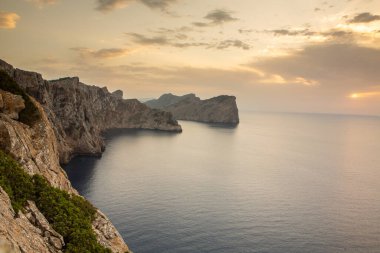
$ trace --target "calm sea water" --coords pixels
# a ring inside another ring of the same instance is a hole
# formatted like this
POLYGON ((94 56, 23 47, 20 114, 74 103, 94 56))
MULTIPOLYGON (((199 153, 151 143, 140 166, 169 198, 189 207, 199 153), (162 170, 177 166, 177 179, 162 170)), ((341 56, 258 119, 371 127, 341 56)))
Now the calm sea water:
POLYGON ((180 122, 184 130, 182 134, 135 130, 114 132, 107 135, 107 149, 101 159, 80 157, 75 159, 65 168, 75 188, 109 216, 133 251, 137 253, 254 252, 282 253, 287 252, 332 252, 380 252, 380 118, 324 115, 242 113, 240 126, 233 128, 190 122, 180 122))

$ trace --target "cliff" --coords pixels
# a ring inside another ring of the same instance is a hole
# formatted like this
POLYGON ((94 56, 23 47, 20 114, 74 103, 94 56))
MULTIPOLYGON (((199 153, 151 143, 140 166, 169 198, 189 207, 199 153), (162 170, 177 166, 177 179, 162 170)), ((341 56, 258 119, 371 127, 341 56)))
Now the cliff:
MULTIPOLYGON (((59 163, 59 146, 54 129, 43 107, 35 100, 27 96, 4 72, 0 72, 1 76, 0 81, 0 251, 7 247, 12 252, 48 252, 52 253, 65 252, 67 242, 65 237, 60 234, 49 224, 48 220, 36 205, 31 196, 25 195, 22 190, 32 192, 31 175, 40 175, 47 180, 50 193, 46 195, 51 203, 56 203, 63 196, 69 200, 75 198, 72 203, 83 203, 80 205, 91 205, 85 202, 72 187, 65 173, 59 163), (12 172, 12 163, 10 159, 16 161, 23 174, 12 172), (22 209, 15 210, 17 199, 27 200, 22 209), (55 200, 49 199, 54 193, 61 197, 55 200), (24 188, 14 184, 23 184, 23 182, 30 182, 24 188), (26 110, 28 115, 23 114, 26 110), (3 153, 7 154, 6 158, 3 153)), ((116 229, 103 213, 95 209, 91 209, 93 217, 87 228, 91 230, 89 237, 93 236, 99 245, 114 252, 129 252, 129 249, 116 229)), ((49 205, 44 208, 54 210, 53 215, 67 205, 58 206, 49 205)), ((82 210, 77 208, 72 210, 82 210)))
POLYGON ((60 80, 47 81, 42 78, 41 74, 17 69, 0 59, 0 70, 4 70, 17 82, 19 86, 38 101, 42 106, 49 120, 52 124, 58 143, 58 151, 61 163, 67 163, 75 154, 100 155, 104 149, 104 141, 101 136, 102 132, 108 129, 117 128, 132 128, 162 130, 166 131, 181 132, 181 127, 173 117, 171 113, 166 112, 156 109, 152 109, 145 105, 134 99, 123 99, 122 91, 117 91, 113 93, 109 92, 106 87, 102 88, 95 86, 91 86, 81 83, 77 77, 58 79, 60 80))
POLYGON ((179 120, 186 120, 210 123, 239 124, 239 119, 238 110, 236 102, 236 97, 224 95, 204 100, 201 99, 193 94, 190 94, 182 96, 176 96, 172 94, 164 94, 159 99, 147 101, 145 104, 152 108, 161 109, 172 113, 174 117, 179 120))

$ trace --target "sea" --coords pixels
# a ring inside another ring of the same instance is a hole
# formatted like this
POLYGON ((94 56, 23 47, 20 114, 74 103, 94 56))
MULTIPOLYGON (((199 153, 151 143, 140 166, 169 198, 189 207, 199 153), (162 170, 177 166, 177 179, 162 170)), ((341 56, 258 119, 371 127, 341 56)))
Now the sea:
POLYGON ((134 253, 192 253, 196 252, 229 253, 251 252, 274 253, 299 253, 380 252, 380 117, 314 114, 241 112, 240 117, 241 123, 235 127, 224 125, 179 121, 184 131, 180 134, 157 131, 139 130, 113 130, 106 133, 106 150, 101 158, 87 157, 75 157, 65 168, 70 180, 75 188, 110 218, 134 253))

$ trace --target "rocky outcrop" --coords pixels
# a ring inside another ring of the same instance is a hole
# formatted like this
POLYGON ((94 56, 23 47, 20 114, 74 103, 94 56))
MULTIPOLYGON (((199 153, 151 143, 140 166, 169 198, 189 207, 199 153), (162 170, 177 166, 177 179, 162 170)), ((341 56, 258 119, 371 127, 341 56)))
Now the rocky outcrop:
POLYGON ((103 131, 114 128, 136 128, 160 130, 178 132, 182 131, 181 127, 173 117, 171 113, 166 112, 156 109, 152 109, 145 105, 134 99, 122 99, 123 95, 121 91, 111 93, 104 87, 91 86, 81 83, 77 77, 48 81, 44 80, 40 74, 17 69, 3 61, 0 60, 0 70, 6 71, 26 92, 37 100, 42 106, 49 120, 52 124, 58 143, 58 151, 61 163, 67 163, 75 154, 97 155, 101 154, 104 149, 104 141, 101 135, 103 131))
POLYGON ((0 114, 0 148, 10 154, 21 164, 26 172, 31 175, 38 174, 44 176, 53 186, 71 193, 76 192, 72 187, 65 173, 59 165, 58 154, 58 147, 55 135, 51 125, 41 106, 37 103, 34 103, 40 112, 41 119, 31 127, 13 119, 6 114, 0 114))
POLYGON ((145 104, 152 108, 164 110, 172 113, 177 120, 186 120, 210 123, 216 123, 231 124, 235 125, 239 123, 239 116, 236 101, 236 97, 224 95, 204 100, 202 100, 194 94, 190 94, 182 96, 176 96, 172 94, 164 94, 159 99, 147 101, 145 104))
POLYGON ((15 95, 9 92, 4 91, 0 89, 0 112, 5 114, 9 116, 9 117, 13 119, 17 119, 19 118, 19 114, 25 107, 24 101, 21 96, 15 95))
POLYGON ((28 252, 51 253, 61 253, 62 251, 63 242, 62 237, 51 228, 44 217, 35 206, 33 202, 29 202, 26 208, 26 212, 25 214, 21 212, 16 216, 12 208, 10 200, 6 192, 0 187, 0 252, 24 253, 28 252))
POLYGON ((109 220, 102 212, 98 210, 96 214, 96 217, 92 224, 94 232, 96 233, 98 240, 100 244, 110 249, 114 252, 129 252, 129 250, 127 246, 122 239, 122 237, 109 220))
POLYGON ((51 252, 61 251, 63 248, 65 244, 64 243, 63 237, 52 228, 42 213, 38 209, 33 201, 27 201, 27 204, 25 208, 24 213, 25 216, 34 227, 36 227, 38 232, 40 236, 44 238, 44 240, 49 248, 51 252))

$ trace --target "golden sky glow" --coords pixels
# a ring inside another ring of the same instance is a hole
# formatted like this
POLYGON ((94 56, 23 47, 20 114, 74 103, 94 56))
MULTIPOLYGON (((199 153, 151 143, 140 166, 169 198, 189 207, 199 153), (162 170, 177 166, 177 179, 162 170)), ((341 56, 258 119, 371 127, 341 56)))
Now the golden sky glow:
POLYGON ((380 96, 380 91, 378 92, 368 92, 352 93, 350 96, 350 98, 354 99, 369 98, 380 96))
POLYGON ((237 95, 240 108, 251 110, 324 112, 380 115, 380 87, 372 85, 380 80, 380 1, 358 0, 291 0, 287 1, 279 0, 258 1, 254 0, 41 0, 2 0, 0 4, 0 58, 17 67, 41 72, 45 78, 50 79, 66 76, 79 76, 84 83, 106 86, 111 90, 122 89, 126 97, 151 98, 167 92, 181 94, 194 92, 204 98, 221 94, 237 95), (360 98, 370 98, 361 100, 360 106, 354 101, 360 98))

